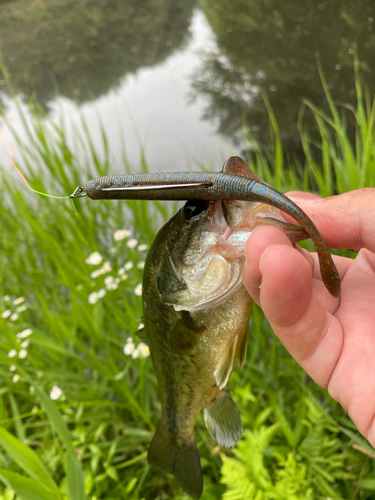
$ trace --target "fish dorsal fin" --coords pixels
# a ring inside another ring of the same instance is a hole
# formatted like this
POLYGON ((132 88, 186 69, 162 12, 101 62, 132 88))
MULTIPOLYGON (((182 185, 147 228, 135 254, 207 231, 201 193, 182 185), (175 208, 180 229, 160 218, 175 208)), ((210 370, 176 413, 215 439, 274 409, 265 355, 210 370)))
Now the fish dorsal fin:
POLYGON ((219 445, 228 448, 235 446, 242 434, 243 426, 239 412, 233 400, 226 389, 221 390, 216 398, 204 411, 205 424, 212 438, 216 440, 219 445))
POLYGON ((247 321, 243 329, 238 336, 238 339, 236 347, 236 356, 238 363, 241 369, 243 367, 246 360, 247 349, 249 332, 249 325, 247 321))
POLYGON ((231 174, 250 178, 254 180, 258 180, 264 184, 267 184, 260 177, 255 174, 243 159, 238 156, 232 156, 225 161, 222 170, 223 173, 231 174))
POLYGON ((234 336, 229 345, 228 349, 223 358, 218 365, 214 373, 216 380, 217 386, 218 384, 219 389, 223 389, 226 385, 229 377, 232 370, 236 352, 236 346, 238 337, 234 336))
POLYGON ((182 310, 182 317, 174 327, 171 332, 169 338, 169 345, 172 352, 179 354, 185 354, 191 351, 197 344, 205 328, 204 324, 197 324, 188 312, 182 310))
POLYGON ((143 325, 143 327, 139 328, 137 332, 135 332, 139 339, 146 344, 147 344, 148 341, 146 329, 143 325))

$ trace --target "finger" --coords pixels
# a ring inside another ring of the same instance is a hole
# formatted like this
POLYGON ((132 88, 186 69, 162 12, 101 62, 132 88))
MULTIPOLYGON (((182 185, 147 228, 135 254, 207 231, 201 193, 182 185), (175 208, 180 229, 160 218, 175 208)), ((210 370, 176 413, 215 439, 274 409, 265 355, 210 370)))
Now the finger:
POLYGON ((340 355, 343 339, 343 332, 338 320, 327 311, 319 298, 319 292, 313 289, 312 268, 301 254, 293 248, 284 244, 277 244, 269 247, 264 251, 259 262, 261 275, 260 304, 274 331, 291 354, 312 378, 319 384, 326 387, 340 355))
POLYGON ((343 345, 341 355, 329 382, 328 389, 330 394, 346 408, 362 433, 367 436, 370 441, 375 445, 375 427, 374 423, 375 401, 375 373, 374 364, 375 342, 374 328, 375 320, 375 310, 373 306, 373 300, 375 289, 375 255, 366 250, 361 250, 346 274, 343 284, 340 308, 336 315, 338 319, 345 327, 345 341, 343 345))
POLYGON ((246 259, 243 272, 243 281, 247 290, 255 302, 259 305, 259 297, 261 281, 261 273, 259 267, 260 258, 267 247, 272 244, 283 244, 292 247, 291 243, 284 233, 275 227, 271 226, 258 226, 252 233, 248 239, 245 246, 245 255, 246 259))
MULTIPOLYGON (((261 275, 259 267, 259 263, 261 256, 266 248, 272 244, 285 244, 291 247, 292 245, 287 237, 277 228, 270 226, 260 226, 253 231, 246 244, 245 249, 246 260, 243 272, 243 281, 245 286, 255 302, 259 305, 259 298, 261 279, 261 275)), ((316 281, 313 285, 321 290, 320 295, 321 300, 326 304, 327 310, 334 312, 337 306, 337 300, 332 301, 329 293, 325 293, 326 289, 321 281, 321 277, 319 260, 316 253, 311 253, 295 244, 295 247, 309 262, 313 270, 313 277, 316 281)), ((336 256, 332 256, 342 280, 353 259, 336 256)))
MULTIPOLYGON (((375 188, 364 188, 324 199, 315 196, 310 193, 296 192, 291 192, 287 194, 314 222, 328 246, 335 248, 366 248, 371 251, 375 251, 375 221, 371 214, 372 214, 375 208, 375 188)), ((286 220, 291 220, 289 216, 285 216, 286 220)))

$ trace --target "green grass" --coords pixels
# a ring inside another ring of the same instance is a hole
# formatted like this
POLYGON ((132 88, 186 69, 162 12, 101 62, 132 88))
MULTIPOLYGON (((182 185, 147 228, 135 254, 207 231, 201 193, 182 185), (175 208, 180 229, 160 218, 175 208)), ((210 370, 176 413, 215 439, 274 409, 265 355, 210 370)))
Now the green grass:
MULTIPOLYGON (((133 358, 124 354, 123 349, 129 337, 140 343, 134 334, 142 320, 141 299, 134 291, 142 279, 142 270, 136 266, 144 261, 146 252, 137 249, 139 244, 150 245, 159 227, 173 213, 174 205, 139 201, 128 202, 77 200, 78 217, 68 201, 43 198, 30 193, 16 177, 1 172, 2 196, 0 204, 0 311, 16 312, 15 298, 24 297, 27 309, 18 313, 18 318, 0 318, 1 342, 0 357, 0 500, 50 500, 185 499, 172 477, 149 468, 146 458, 147 450, 160 413, 156 381, 149 357, 133 358), (89 294, 104 288, 105 276, 118 276, 118 270, 130 261, 127 277, 94 304, 88 303, 89 294), (26 358, 8 357, 9 352, 22 349, 16 334, 31 328, 26 358), (94 279, 89 276, 107 261, 113 270, 94 279), (101 265, 90 265, 84 261, 96 250, 103 258, 101 265), (113 239, 117 229, 129 229, 133 234, 120 242, 113 239), (56 400, 49 398, 54 385, 62 389, 62 396, 56 400), (126 245, 131 237, 139 241, 134 249, 126 245)), ((375 450, 363 439, 340 406, 310 380, 275 338, 261 311, 255 308, 251 320, 251 339, 247 362, 242 372, 236 368, 229 382, 243 419, 246 432, 235 453, 220 451, 205 429, 202 417, 197 420, 196 436, 205 477, 204 500, 247 498, 268 499, 370 499, 375 497, 375 450)), ((279 190, 311 188, 325 196, 365 186, 374 186, 375 170, 374 104, 363 90, 357 74, 358 105, 355 109, 334 105, 326 89, 330 112, 326 114, 309 102, 304 103, 300 118, 300 128, 306 163, 284 154, 277 124, 266 99, 270 119, 270 147, 266 152, 255 145, 255 153, 249 160, 251 166, 264 179, 279 190), (307 112, 316 120, 316 136, 307 137, 302 123, 307 112), (354 137, 354 147, 348 137, 354 137)), ((33 189, 61 196, 67 195, 89 178, 110 173, 110 156, 106 135, 102 130, 102 157, 97 152, 86 129, 82 136, 77 131, 74 151, 68 146, 64 124, 53 125, 32 106, 33 121, 24 123, 28 140, 24 143, 17 130, 11 130, 18 144, 15 155, 33 189)), ((124 154, 124 169, 146 171, 147 163, 144 154, 138 167, 129 165, 124 154)))

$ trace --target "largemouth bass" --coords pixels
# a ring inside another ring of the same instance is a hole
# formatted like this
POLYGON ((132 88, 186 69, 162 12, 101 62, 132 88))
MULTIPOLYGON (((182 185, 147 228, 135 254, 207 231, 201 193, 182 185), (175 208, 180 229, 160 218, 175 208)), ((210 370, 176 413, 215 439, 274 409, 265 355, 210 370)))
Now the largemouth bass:
MULTIPOLYGON (((234 447, 242 434, 242 424, 240 415, 228 391, 227 383, 236 358, 241 368, 245 362, 248 339, 248 325, 253 302, 242 284, 242 272, 244 261, 244 244, 254 228, 263 224, 272 224, 284 231, 293 243, 309 237, 300 225, 286 222, 277 208, 257 202, 226 200, 207 201, 203 200, 190 200, 165 225, 156 236, 146 259, 143 284, 144 329, 139 332, 140 337, 148 344, 159 387, 162 406, 161 420, 150 446, 148 456, 149 463, 173 475, 185 492, 193 498, 200 498, 203 488, 203 480, 199 457, 194 436, 194 426, 198 414, 203 408, 206 427, 218 444, 227 448, 234 447)), ((259 179, 240 158, 228 159, 223 168, 224 173, 259 179)))

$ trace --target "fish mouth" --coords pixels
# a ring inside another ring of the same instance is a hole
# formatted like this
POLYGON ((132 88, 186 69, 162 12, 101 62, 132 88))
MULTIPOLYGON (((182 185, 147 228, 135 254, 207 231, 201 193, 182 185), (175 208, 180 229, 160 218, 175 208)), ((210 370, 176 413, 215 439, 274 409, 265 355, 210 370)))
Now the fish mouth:
POLYGON ((271 225, 280 229, 290 240, 293 244, 310 237, 300 225, 286 222, 280 210, 272 206, 261 203, 252 203, 240 201, 234 201, 216 200, 212 209, 210 215, 207 219, 205 229, 209 231, 214 231, 220 235, 213 250, 226 259, 239 258, 244 257, 244 249, 247 240, 256 227, 264 225, 271 225))

